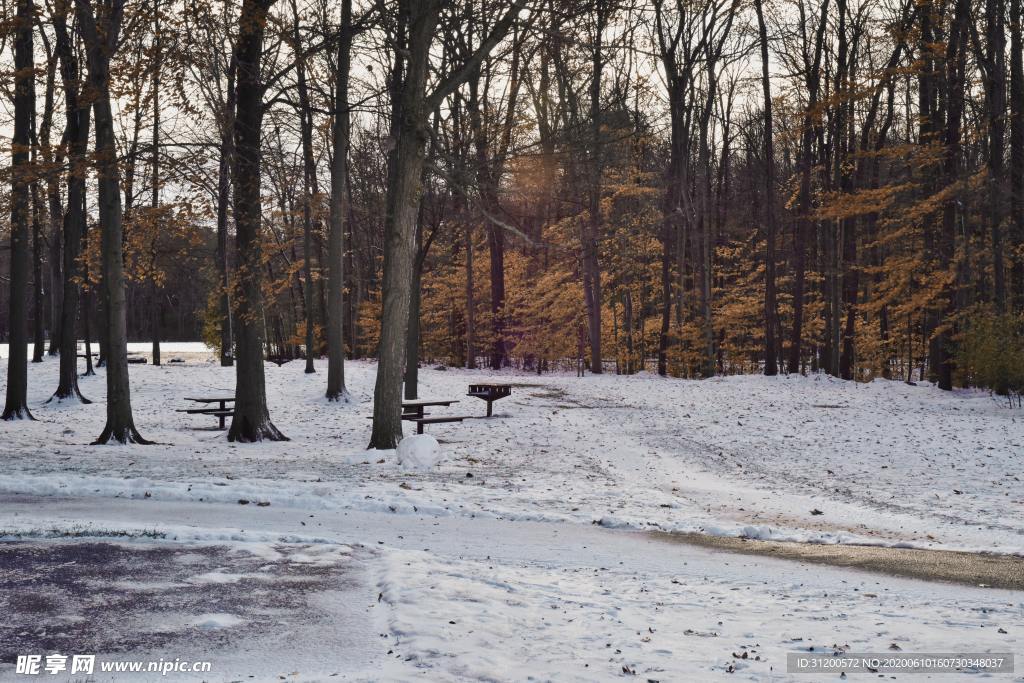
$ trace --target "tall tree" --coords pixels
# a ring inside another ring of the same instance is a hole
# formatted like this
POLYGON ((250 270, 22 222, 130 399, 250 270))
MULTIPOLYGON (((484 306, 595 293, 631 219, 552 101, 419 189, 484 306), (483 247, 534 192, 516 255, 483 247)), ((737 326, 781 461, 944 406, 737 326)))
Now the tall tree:
POLYGON ((98 181, 98 208, 101 231, 103 321, 106 329, 106 358, 107 412, 105 428, 94 443, 105 444, 110 442, 148 444, 135 427, 132 413, 127 358, 126 302, 123 256, 123 232, 119 161, 115 143, 114 120, 111 104, 111 61, 118 47, 126 0, 76 0, 78 22, 86 47, 89 85, 93 99, 96 135, 96 161, 98 181))
POLYGON ((767 30, 763 12, 762 0, 755 0, 760 46, 762 77, 764 131, 765 181, 765 190, 763 207, 766 237, 764 318, 765 322, 765 358, 764 375, 775 376, 778 372, 776 337, 777 317, 776 270, 776 221, 774 203, 775 187, 774 132, 772 110, 771 82, 769 68, 769 54, 767 30))
POLYGON ((593 374, 603 373, 601 342, 602 305, 601 274, 599 259, 599 242, 602 228, 601 205, 602 178, 603 174, 601 98, 602 75, 606 58, 603 45, 603 38, 614 8, 611 0, 593 0, 594 27, 591 39, 591 67, 589 91, 590 103, 589 157, 588 161, 589 179, 587 191, 588 205, 588 215, 581 227, 583 286, 588 318, 588 332, 591 355, 590 360, 590 369, 593 374))
POLYGON ((333 154, 331 162, 331 189, 328 242, 328 317, 327 321, 328 373, 326 396, 330 401, 339 401, 347 396, 344 372, 345 342, 344 331, 344 301, 345 271, 344 267, 345 235, 349 215, 348 159, 350 140, 349 84, 353 33, 351 0, 342 0, 335 75, 333 133, 333 154))
MULTIPOLYGON (((801 144, 799 154, 799 185, 797 209, 798 213, 794 239, 793 316, 787 371, 792 374, 800 372, 803 358, 802 344, 803 340, 807 251, 813 228, 812 213, 812 174, 814 163, 814 146, 819 119, 818 104, 821 78, 824 38, 828 23, 829 0, 822 0, 820 8, 820 17, 813 35, 813 44, 808 50, 806 30, 801 32, 804 42, 800 51, 803 63, 800 70, 804 73, 804 84, 808 99, 801 118, 801 144)), ((802 2, 799 6, 801 20, 807 15, 802 2)))
POLYGON ((962 145, 962 128, 965 100, 967 36, 970 18, 970 0, 956 0, 947 38, 945 61, 946 73, 946 123, 944 137, 943 175, 950 193, 943 206, 938 248, 941 267, 951 272, 943 289, 943 297, 945 301, 945 321, 936 333, 938 386, 945 390, 952 390, 954 356, 952 318, 957 308, 956 289, 958 285, 959 275, 955 259, 957 235, 957 221, 960 216, 961 194, 958 186, 960 181, 962 145))
POLYGON ((300 132, 303 160, 302 212, 303 228, 303 263, 305 326, 305 373, 310 374, 315 373, 314 361, 315 347, 312 265, 313 202, 318 193, 313 145, 313 113, 310 102, 307 80, 306 56, 303 47, 298 6, 296 0, 292 0, 293 25, 292 29, 292 48, 295 54, 296 78, 296 86, 298 97, 298 112, 300 120, 300 132))
MULTIPOLYGON (((160 97, 163 50, 162 41, 160 0, 152 0, 153 29, 152 100, 153 106, 151 167, 151 206, 154 220, 159 220, 158 209, 160 205, 161 178, 160 173, 160 133, 161 111, 160 97)), ((161 366, 161 330, 163 319, 162 293, 158 279, 154 273, 151 277, 151 291, 150 295, 152 336, 151 357, 153 366, 161 366)), ((160 230, 155 230, 150 246, 149 259, 156 271, 157 247, 160 230)))
POLYGON ((234 203, 238 260, 234 301, 236 358, 235 409, 228 435, 228 441, 249 442, 288 440, 271 422, 267 406, 264 369, 263 328, 261 222, 261 134, 264 88, 261 81, 263 43, 268 11, 274 0, 243 0, 235 53, 236 75, 236 112, 234 118, 234 203))
POLYGON ((1012 262, 1011 276, 1015 311, 1024 311, 1024 246, 1024 27, 1024 3, 1020 0, 1011 0, 1010 7, 1010 144, 1011 150, 1010 159, 1011 207, 1014 242, 1017 253, 1012 262))
MULTIPOLYGON (((81 393, 78 385, 77 362, 77 322, 79 310, 82 272, 79 258, 86 228, 85 198, 87 157, 91 115, 90 105, 81 96, 81 76, 78 58, 67 24, 71 0, 55 0, 51 19, 55 34, 55 48, 59 59, 65 106, 65 137, 68 147, 67 203, 62 221, 63 239, 63 291, 61 305, 59 382, 53 397, 59 401, 74 397, 85 403, 89 402, 81 393)), ((91 371, 91 359, 87 354, 87 364, 91 371)))
POLYGON ((480 62, 507 34, 527 0, 515 0, 490 33, 469 58, 442 79, 428 95, 426 90, 430 61, 429 53, 440 12, 441 0, 399 0, 398 13, 406 28, 403 44, 394 45, 396 60, 402 67, 393 72, 401 81, 392 84, 393 93, 390 156, 386 213, 381 334, 378 350, 379 359, 374 395, 373 425, 369 448, 393 449, 402 438, 401 404, 402 382, 406 360, 407 329, 414 262, 416 255, 416 229, 422 173, 429 135, 428 122, 429 114, 467 79, 480 62))
POLYGON ((33 0, 18 0, 14 37, 14 127, 12 139, 11 250, 11 265, 9 311, 9 352, 6 397, 4 410, 0 418, 5 420, 32 419, 27 403, 27 319, 28 269, 31 256, 29 251, 30 189, 34 172, 31 162, 31 130, 33 126, 35 89, 35 75, 33 35, 34 5, 33 0))

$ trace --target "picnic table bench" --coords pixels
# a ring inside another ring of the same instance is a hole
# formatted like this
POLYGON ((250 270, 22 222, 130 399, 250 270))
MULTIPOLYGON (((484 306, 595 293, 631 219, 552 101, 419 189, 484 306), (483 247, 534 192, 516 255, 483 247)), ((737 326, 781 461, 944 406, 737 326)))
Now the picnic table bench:
POLYGON ((487 417, 492 417, 492 402, 511 395, 511 385, 507 384, 471 384, 467 396, 476 397, 486 401, 487 403, 487 417))
POLYGON ((417 423, 417 434, 424 434, 424 425, 454 422, 460 422, 468 418, 464 416, 443 416, 429 417, 425 411, 426 407, 439 406, 447 407, 454 403, 460 402, 456 399, 444 399, 440 400, 415 400, 403 401, 402 406, 403 411, 402 419, 417 423))
POLYGON ((227 403, 234 403, 234 397, 186 397, 185 400, 203 404, 219 403, 219 407, 210 407, 179 409, 175 412, 183 412, 187 414, 205 414, 217 417, 219 421, 219 429, 225 429, 225 418, 234 415, 234 409, 227 407, 227 403))

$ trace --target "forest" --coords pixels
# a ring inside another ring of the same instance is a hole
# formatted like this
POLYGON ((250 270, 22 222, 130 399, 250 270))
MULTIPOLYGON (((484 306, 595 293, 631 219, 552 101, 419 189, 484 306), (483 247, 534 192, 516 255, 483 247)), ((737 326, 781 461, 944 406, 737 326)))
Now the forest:
POLYGON ((9 343, 5 419, 31 417, 26 398, 29 362, 61 363, 53 400, 89 400, 78 388, 80 341, 91 374, 93 347, 106 371, 107 421, 98 442, 147 442, 133 422, 126 343, 152 342, 151 363, 161 364, 160 341, 203 339, 236 371, 236 405, 229 440, 284 440, 267 410, 264 359, 327 360, 326 398, 345 400, 345 359, 377 358, 372 447, 390 448, 401 438, 400 398, 415 398, 420 364, 546 372, 647 373, 689 378, 736 374, 823 373, 848 380, 888 379, 979 387, 1010 396, 1024 392, 1024 74, 1021 0, 71 0, 3 0, 0 30, 0 137, 11 152, 0 195, 0 338, 9 343))

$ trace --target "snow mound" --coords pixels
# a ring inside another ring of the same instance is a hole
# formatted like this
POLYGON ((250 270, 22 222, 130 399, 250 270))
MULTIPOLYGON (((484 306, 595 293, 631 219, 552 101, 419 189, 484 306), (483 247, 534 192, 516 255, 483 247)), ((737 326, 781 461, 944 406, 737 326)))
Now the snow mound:
POLYGON ((235 615, 226 613, 208 613, 197 616, 195 626, 203 630, 216 630, 233 627, 243 623, 243 620, 235 615))
POLYGON ((406 437, 399 442, 397 450, 397 462, 402 469, 425 470, 432 468, 442 461, 444 456, 438 442, 433 436, 425 434, 406 437))

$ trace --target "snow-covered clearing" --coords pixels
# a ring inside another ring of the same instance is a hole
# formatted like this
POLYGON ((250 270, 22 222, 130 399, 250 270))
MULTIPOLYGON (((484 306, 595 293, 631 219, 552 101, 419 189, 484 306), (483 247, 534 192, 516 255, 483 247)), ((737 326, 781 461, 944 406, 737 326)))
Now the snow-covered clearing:
POLYGON ((945 393, 930 387, 883 381, 859 384, 823 377, 726 377, 697 382, 654 377, 493 375, 485 372, 422 370, 420 395, 425 398, 462 398, 460 403, 434 413, 483 416, 484 403, 464 396, 468 382, 495 380, 515 383, 512 396, 495 403, 495 419, 427 426, 442 445, 444 462, 423 472, 399 466, 394 453, 365 452, 375 365, 363 362, 347 364, 351 402, 332 406, 322 396, 325 371, 305 376, 300 363, 266 367, 271 418, 292 441, 248 447, 227 444, 212 418, 174 412, 189 394, 232 395, 235 370, 205 362, 131 367, 136 426, 163 445, 148 449, 94 448, 87 444, 103 428, 103 376, 82 379, 82 390, 95 404, 44 404, 55 383, 56 361, 30 366, 30 404, 40 421, 2 426, 7 454, 0 492, 232 501, 243 498, 312 509, 336 508, 499 516, 507 519, 565 521, 779 539, 851 542, 1024 554, 1024 413, 979 392, 945 393))
MULTIPOLYGON (((680 530, 775 539, 1024 553, 1024 413, 979 392, 951 393, 894 382, 855 384, 822 377, 730 377, 697 382, 645 376, 541 376, 423 368, 420 397, 462 400, 433 414, 484 416, 484 403, 464 396, 468 383, 493 380, 514 383, 512 396, 495 403, 495 418, 427 426, 441 448, 400 463, 397 453, 366 451, 375 364, 360 361, 346 366, 351 402, 331 405, 322 397, 327 366, 304 376, 301 363, 266 366, 270 413, 291 442, 229 445, 210 416, 178 414, 186 396, 233 394, 234 368, 220 368, 190 346, 164 352, 165 362, 179 353, 187 363, 131 367, 135 424, 157 447, 89 447, 103 425, 104 372, 80 382, 93 404, 44 404, 56 383, 56 360, 30 366, 30 403, 38 422, 0 423, 0 533, 41 547, 119 534, 118 546, 216 547, 218 553, 272 552, 283 558, 307 557, 316 546, 350 549, 325 555, 323 572, 336 571, 360 586, 347 598, 374 646, 359 646, 321 658, 291 653, 284 642, 255 643, 244 631, 252 616, 197 606, 177 624, 182 629, 213 625, 223 641, 181 640, 214 661, 214 680, 234 680, 249 649, 261 648, 258 679, 318 680, 332 676, 371 680, 599 680, 636 674, 643 680, 706 680, 739 676, 759 680, 808 680, 785 674, 785 652, 837 647, 863 652, 1021 651, 1024 605, 1020 592, 944 586, 847 570, 742 556, 658 541, 630 529, 680 530)), ((195 586, 196 576, 254 582, 252 568, 225 565, 181 576, 160 575, 152 581, 195 586)), ((314 612, 339 603, 338 590, 326 579, 303 595, 314 612)), ((131 648, 132 657, 162 649, 131 648)))

